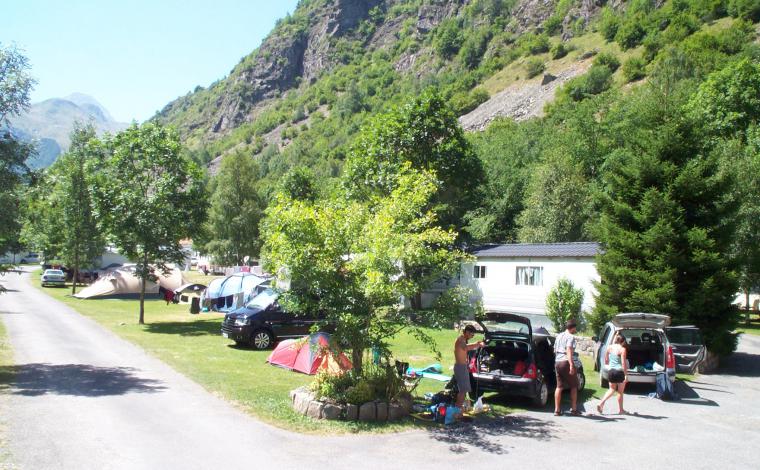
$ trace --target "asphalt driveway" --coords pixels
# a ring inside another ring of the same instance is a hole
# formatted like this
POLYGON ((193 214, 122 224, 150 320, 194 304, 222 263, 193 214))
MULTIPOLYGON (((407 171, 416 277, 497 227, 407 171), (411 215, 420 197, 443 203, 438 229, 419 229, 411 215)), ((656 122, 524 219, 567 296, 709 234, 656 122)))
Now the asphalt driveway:
MULTIPOLYGON (((0 412, 13 461, 5 464, 24 469, 146 469, 289 468, 321 465, 330 468, 394 469, 482 467, 502 468, 545 461, 548 468, 657 467, 684 468, 756 468, 754 446, 760 437, 760 414, 757 403, 760 392, 760 337, 742 337, 738 353, 725 363, 719 374, 701 376, 691 383, 678 383, 682 401, 668 403, 646 397, 647 389, 639 389, 627 398, 626 407, 633 416, 610 416, 556 417, 546 412, 527 412, 491 421, 389 435, 305 436, 277 429, 254 420, 154 358, 29 285, 26 276, 7 275, 0 279, 11 292, 0 296, 0 321, 4 322, 12 345, 17 371, 9 388, 0 389, 0 412)), ((595 410, 595 401, 586 404, 586 410, 595 410)))

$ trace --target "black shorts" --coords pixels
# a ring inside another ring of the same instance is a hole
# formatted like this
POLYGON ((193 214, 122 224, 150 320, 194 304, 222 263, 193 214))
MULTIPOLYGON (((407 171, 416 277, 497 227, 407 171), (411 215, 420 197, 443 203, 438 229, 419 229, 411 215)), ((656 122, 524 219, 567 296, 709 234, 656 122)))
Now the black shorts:
POLYGON ((624 382, 625 378, 625 374, 623 370, 619 369, 610 369, 608 373, 608 381, 611 383, 620 383, 624 382))

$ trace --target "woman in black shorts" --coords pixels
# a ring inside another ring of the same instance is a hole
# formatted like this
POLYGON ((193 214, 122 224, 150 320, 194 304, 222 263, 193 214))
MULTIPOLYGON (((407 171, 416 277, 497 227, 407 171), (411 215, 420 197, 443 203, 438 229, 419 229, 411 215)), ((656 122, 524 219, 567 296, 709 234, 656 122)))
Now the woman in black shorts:
POLYGON ((603 414, 604 403, 615 393, 618 393, 619 414, 626 414, 623 405, 623 398, 624 390, 628 380, 627 375, 627 351, 625 347, 625 338, 617 332, 613 340, 613 344, 607 348, 605 361, 609 366, 608 377, 609 389, 606 393, 597 407, 598 414, 603 414))

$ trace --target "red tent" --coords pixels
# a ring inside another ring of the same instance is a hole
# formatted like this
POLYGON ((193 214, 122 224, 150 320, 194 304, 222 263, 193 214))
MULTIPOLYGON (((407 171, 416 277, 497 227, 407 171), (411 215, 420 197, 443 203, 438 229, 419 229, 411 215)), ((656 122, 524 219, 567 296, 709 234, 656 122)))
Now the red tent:
POLYGON ((352 364, 342 352, 332 350, 330 346, 330 336, 325 333, 314 333, 307 337, 299 339, 286 340, 279 343, 267 360, 270 364, 314 376, 320 369, 326 369, 337 373, 352 369, 352 364))

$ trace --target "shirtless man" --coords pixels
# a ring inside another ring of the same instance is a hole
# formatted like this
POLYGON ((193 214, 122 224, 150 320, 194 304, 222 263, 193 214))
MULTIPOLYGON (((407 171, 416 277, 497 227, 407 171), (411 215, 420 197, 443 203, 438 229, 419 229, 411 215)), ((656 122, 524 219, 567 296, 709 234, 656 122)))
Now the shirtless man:
POLYGON ((463 333, 457 339, 455 343, 454 352, 455 357, 454 374, 458 388, 458 393, 456 401, 456 406, 460 408, 462 407, 467 392, 471 391, 471 386, 468 365, 468 357, 467 352, 485 346, 485 342, 481 341, 473 344, 467 344, 469 340, 473 338, 476 330, 472 325, 467 325, 464 329, 463 333))

